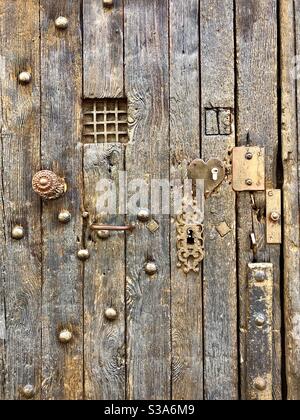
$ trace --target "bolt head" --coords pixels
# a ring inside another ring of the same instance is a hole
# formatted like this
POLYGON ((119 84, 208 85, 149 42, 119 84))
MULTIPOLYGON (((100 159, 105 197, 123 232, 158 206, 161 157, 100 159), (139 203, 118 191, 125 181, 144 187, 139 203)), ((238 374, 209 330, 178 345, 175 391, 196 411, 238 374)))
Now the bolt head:
POLYGON ((66 29, 68 26, 69 22, 67 18, 62 16, 60 16, 55 20, 55 24, 56 28, 61 29, 66 29))
POLYGON ((150 213, 148 209, 140 209, 137 215, 138 220, 142 222, 148 222, 150 218, 150 213))
POLYGON ((90 255, 88 250, 86 249, 81 249, 83 250, 79 250, 77 255, 79 259, 83 261, 89 259, 90 255))
POLYGON ((19 74, 18 79, 21 84, 29 84, 31 82, 31 78, 32 78, 30 73, 24 71, 19 74))
POLYGON ((102 231, 97 231, 97 235, 99 238, 104 240, 109 238, 110 236, 110 232, 107 230, 100 230, 102 231))
POLYGON ((12 238, 18 240, 22 239, 24 236, 24 231, 23 227, 19 226, 17 226, 13 228, 12 233, 12 238))
POLYGON ((267 385, 266 380, 263 378, 257 378, 254 382, 254 384, 255 388, 259 391, 264 391, 266 389, 267 385))
POLYGON ((66 223, 70 222, 71 219, 71 215, 69 211, 65 210, 64 210, 60 212, 58 216, 58 219, 60 223, 66 223))
POLYGON ((281 216, 280 213, 274 211, 274 212, 271 213, 270 218, 273 222, 277 222, 279 221, 281 216))
POLYGON ((115 309, 113 308, 107 308, 105 311, 105 317, 109 320, 115 320, 117 317, 117 313, 115 309))
POLYGON ((157 273, 157 267, 155 263, 153 262, 148 262, 145 267, 145 270, 146 274, 151 275, 153 275, 157 273))
POLYGON ((66 344, 70 342, 72 340, 73 336, 72 332, 66 329, 63 329, 59 334, 59 341, 64 344, 66 344))
POLYGON ((255 324, 260 327, 264 325, 266 321, 265 316, 262 314, 258 314, 255 319, 255 324))
POLYGON ((254 182, 250 179, 246 179, 245 181, 246 185, 251 186, 253 183, 254 182))
POLYGON ((22 392, 23 396, 27 399, 30 399, 34 397, 35 393, 35 389, 32 385, 28 384, 27 385, 23 387, 22 392))
POLYGON ((253 154, 251 152, 247 152, 245 156, 245 157, 247 160, 251 160, 253 158, 253 154))
POLYGON ((258 282, 262 282, 261 283, 265 281, 266 279, 266 273, 263 271, 257 271, 254 276, 256 281, 258 282))

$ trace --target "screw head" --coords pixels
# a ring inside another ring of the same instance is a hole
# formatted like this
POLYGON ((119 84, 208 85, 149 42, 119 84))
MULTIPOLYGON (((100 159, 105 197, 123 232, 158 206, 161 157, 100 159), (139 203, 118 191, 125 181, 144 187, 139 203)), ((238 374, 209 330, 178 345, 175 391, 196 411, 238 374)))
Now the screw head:
POLYGON ((34 397, 35 393, 35 389, 32 385, 28 384, 23 387, 22 392, 23 396, 27 399, 30 399, 34 397))
POLYGON ((274 195, 273 191, 269 191, 268 194, 268 196, 272 197, 274 195))
POLYGON ((109 238, 110 236, 110 232, 107 230, 100 230, 102 231, 97 231, 97 235, 99 238, 104 240, 109 238))
POLYGON ((59 222, 63 223, 67 223, 70 222, 71 218, 71 215, 69 211, 65 210, 64 210, 59 213, 58 218, 59 222))
POLYGON ((253 158, 253 154, 251 152, 247 152, 245 156, 245 157, 247 160, 251 160, 253 158))
POLYGON ((258 282, 262 282, 261 283, 265 281, 266 279, 266 275, 264 271, 257 271, 254 276, 256 281, 258 282))
POLYGON ((18 79, 21 84, 29 84, 31 82, 31 78, 32 78, 30 73, 25 71, 19 74, 18 79))
POLYGON ((79 250, 77 255, 79 259, 83 261, 89 259, 90 255, 88 250, 86 249, 81 249, 83 250, 79 250))
POLYGON ((148 222, 150 218, 150 213, 148 209, 140 209, 137 215, 138 220, 142 222, 148 222))
POLYGON ((55 20, 55 24, 56 28, 61 29, 66 29, 68 26, 69 22, 67 18, 62 16, 60 16, 55 20))
POLYGON ((265 316, 262 314, 258 314, 255 319, 255 324, 260 327, 264 325, 266 321, 265 316))
POLYGON ((278 222, 279 221, 281 216, 279 212, 274 211, 274 213, 273 211, 270 215, 270 219, 274 222, 278 222))
POLYGON ((17 226, 13 228, 12 233, 12 238, 16 240, 19 240, 23 238, 24 236, 24 231, 23 227, 19 226, 17 226))
POLYGON ((263 378, 260 377, 258 378, 254 381, 254 385, 257 390, 260 391, 264 391, 266 389, 267 385, 266 380, 263 378))
POLYGON ((146 274, 151 275, 153 275, 157 273, 157 267, 155 263, 153 262, 148 262, 145 266, 145 270, 146 274))
POLYGON ((73 336, 72 332, 66 329, 63 329, 59 334, 59 341, 64 344, 66 344, 70 342, 72 340, 73 336))
POLYGON ((251 186, 253 183, 252 179, 246 179, 245 181, 246 185, 251 186))
POLYGON ((115 309, 113 308, 107 308, 105 311, 105 317, 109 320, 115 320, 117 317, 117 313, 115 309))

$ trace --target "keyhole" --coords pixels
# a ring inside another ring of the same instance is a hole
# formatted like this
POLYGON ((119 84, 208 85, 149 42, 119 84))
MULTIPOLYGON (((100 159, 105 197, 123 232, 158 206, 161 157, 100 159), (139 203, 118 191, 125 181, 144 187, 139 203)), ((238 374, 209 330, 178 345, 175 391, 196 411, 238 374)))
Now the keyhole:
POLYGON ((189 229, 187 233, 187 244, 192 245, 194 245, 195 241, 194 240, 194 234, 192 229, 189 229))

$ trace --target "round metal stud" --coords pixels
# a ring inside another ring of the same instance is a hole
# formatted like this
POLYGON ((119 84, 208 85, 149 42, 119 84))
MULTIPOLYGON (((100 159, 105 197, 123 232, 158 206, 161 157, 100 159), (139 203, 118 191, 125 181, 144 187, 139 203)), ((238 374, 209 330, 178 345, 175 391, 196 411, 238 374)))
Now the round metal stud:
POLYGON ((104 7, 112 7, 113 5, 113 0, 103 0, 103 3, 104 7))
POLYGON ((246 185, 251 186, 253 183, 254 182, 250 179, 246 179, 245 181, 246 185))
POLYGON ((67 18, 62 16, 60 16, 55 20, 55 24, 56 28, 64 30, 65 29, 67 29, 69 22, 67 18))
POLYGON ((140 209, 137 215, 138 220, 142 222, 148 222, 150 218, 150 213, 148 209, 140 209))
POLYGON ((255 319, 255 324, 260 327, 264 325, 266 320, 264 315, 262 314, 258 314, 255 319))
POLYGON ((21 84, 28 84, 30 83, 32 78, 30 73, 25 71, 19 74, 18 79, 21 84))
POLYGON ((115 320, 117 317, 117 313, 115 309, 113 308, 107 308, 105 311, 105 317, 109 320, 115 320))
POLYGON ((85 219, 87 219, 89 217, 89 213, 86 211, 85 210, 82 214, 82 218, 85 219))
POLYGON ((267 385, 266 380, 260 377, 258 378, 254 381, 254 385, 257 390, 260 391, 264 391, 266 389, 267 385))
POLYGON ((59 222, 62 223, 66 224, 66 223, 70 222, 71 218, 71 215, 69 211, 65 210, 64 210, 59 213, 58 218, 59 222))
POLYGON ((83 250, 79 250, 77 255, 79 259, 83 261, 88 259, 90 256, 89 251, 86 249, 81 249, 83 250))
POLYGON ((72 340, 73 336, 72 332, 66 329, 63 329, 59 334, 59 341, 64 344, 66 344, 70 342, 72 340))
POLYGON ((257 271, 254 276, 256 281, 258 282, 262 282, 261 283, 265 281, 266 279, 266 275, 264 271, 257 271))
POLYGON ((276 212, 272 212, 270 216, 270 218, 273 222, 277 222, 279 221, 281 216, 280 213, 276 212))
POLYGON ((245 157, 247 160, 251 160, 253 158, 253 154, 251 152, 247 152, 245 156, 245 157))
POLYGON ((157 267, 155 263, 153 262, 148 262, 145 266, 145 270, 146 274, 151 275, 153 275, 157 273, 157 267))
POLYGON ((97 231, 97 235, 99 238, 104 240, 109 238, 110 236, 110 232, 107 230, 100 230, 102 231, 97 231))
POLYGON ((43 170, 36 173, 33 178, 32 183, 32 187, 35 192, 40 195, 41 198, 45 200, 50 200, 60 198, 67 190, 67 186, 63 178, 61 178, 51 171, 47 170, 43 170))
POLYGON ((24 386, 22 390, 22 392, 23 396, 27 399, 30 399, 34 397, 35 393, 35 389, 32 385, 28 384, 29 385, 24 386))
POLYGON ((24 231, 23 227, 19 226, 17 226, 13 228, 12 233, 12 238, 17 240, 21 240, 24 236, 24 231))

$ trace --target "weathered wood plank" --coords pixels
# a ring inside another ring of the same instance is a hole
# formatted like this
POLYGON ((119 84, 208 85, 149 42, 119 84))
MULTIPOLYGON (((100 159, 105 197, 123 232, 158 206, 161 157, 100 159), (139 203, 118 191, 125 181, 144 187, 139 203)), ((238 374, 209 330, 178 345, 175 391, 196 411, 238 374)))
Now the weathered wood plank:
MULTIPOLYGON (((170 5, 170 131, 171 165, 170 170, 171 182, 179 181, 183 184, 187 176, 187 168, 189 163, 200 156, 199 71, 199 4, 198 0, 187 1, 183 0, 171 0, 170 5)), ((203 374, 202 311, 202 287, 201 274, 191 273, 187 276, 177 267, 176 236, 176 226, 172 217, 170 242, 171 260, 172 318, 172 398, 176 400, 189 399, 199 400, 203 398, 203 374)), ((170 196, 173 203, 174 196, 170 196)))
MULTIPOLYGON (((238 145, 245 145, 249 142, 253 145, 264 146, 266 153, 266 187, 276 189, 278 180, 278 172, 280 168, 278 161, 278 145, 277 56, 277 0, 256 1, 242 0, 236 2, 237 64, 237 106, 238 110, 237 131, 237 139, 238 145)), ((246 358, 245 339, 247 316, 246 307, 247 267, 248 263, 253 261, 273 263, 274 271, 273 312, 273 399, 281 399, 281 339, 280 335, 281 323, 280 300, 280 247, 276 245, 266 245, 265 240, 266 225, 265 220, 265 194, 260 192, 252 194, 243 192, 238 194, 238 258, 239 280, 240 318, 241 377, 242 385, 242 398, 246 398, 246 392, 245 362, 246 358), (257 251, 253 251, 249 237, 252 232, 256 235, 257 251)))
POLYGON ((298 82, 300 73, 299 71, 300 37, 299 25, 300 21, 300 4, 291 0, 280 0, 281 47, 281 81, 282 103, 282 158, 284 175, 283 192, 284 232, 284 258, 285 312, 284 316, 286 333, 286 366, 287 396, 289 400, 300 400, 300 345, 299 336, 300 314, 300 269, 299 202, 300 198, 299 187, 300 183, 299 172, 300 152, 298 127, 300 115, 297 111, 299 104, 300 95, 298 82))
MULTIPOLYGON (((84 279, 85 339, 85 398, 90 399, 125 399, 125 276, 125 241, 124 233, 112 232, 108 238, 101 239, 97 234, 89 229, 87 231, 86 243, 91 255, 90 260, 86 265, 84 279), (117 319, 110 320, 105 317, 105 311, 110 308, 114 309, 117 313, 117 319)), ((124 151, 121 145, 85 145, 84 150, 84 206, 89 215, 89 223, 124 225, 124 216, 116 216, 117 209, 108 208, 104 213, 104 209, 98 208, 103 202, 104 184, 101 189, 99 181, 112 182, 116 193, 119 194, 119 171, 124 171, 124 151)), ((116 199, 116 206, 120 205, 116 199)))
MULTIPOLYGON (((211 400, 226 399, 238 399, 238 366, 237 343, 237 299, 235 211, 235 194, 232 189, 229 179, 226 179, 215 193, 206 200, 204 224, 205 232, 205 257, 203 265, 204 323, 204 391, 205 399, 211 400), (227 226, 228 233, 223 236, 217 229, 224 222, 227 226)), ((235 107, 234 46, 234 24, 233 1, 204 0, 200 3, 201 47, 201 100, 202 122, 202 159, 207 160, 215 157, 228 164, 228 153, 235 144, 235 128, 232 113, 235 107), (220 122, 207 129, 206 112, 213 110, 217 113, 220 122)))
POLYGON ((114 5, 111 7, 105 7, 102 1, 88 0, 83 0, 83 32, 84 36, 83 43, 84 81, 84 97, 91 97, 101 98, 112 97, 122 97, 124 92, 123 73, 123 0, 114 0, 114 5))
MULTIPOLYGON (((126 153, 126 166, 128 174, 128 181, 138 178, 144 180, 147 188, 150 184, 151 178, 169 180, 169 140, 168 37, 168 1, 164 0, 125 0, 125 84, 129 102, 130 140, 126 153)), ((159 224, 159 229, 152 235, 143 224, 131 235, 127 238, 127 354, 127 397, 131 399, 170 399, 170 279, 169 256, 169 215, 157 214, 155 218, 159 224), (157 275, 148 276, 144 270, 147 261, 154 261, 158 269, 157 275)))
POLYGON ((40 399, 40 373, 41 369, 40 350, 41 343, 40 334, 41 326, 39 320, 41 308, 41 247, 40 202, 31 189, 31 175, 39 169, 40 161, 40 140, 39 108, 40 98, 39 63, 39 1, 30 0, 26 3, 20 0, 12 1, 2 0, 0 6, 0 90, 1 97, 0 114, 0 142, 1 146, 0 157, 1 174, 0 191, 1 198, 0 215, 1 232, 0 237, 0 261, 1 269, 0 292, 0 398, 9 400, 24 398, 22 391, 24 386, 29 385, 33 388, 32 398, 40 399), (25 86, 18 83, 18 74, 23 71, 29 71, 33 77, 31 83, 25 86), (20 240, 12 239, 12 230, 16 225, 24 227, 24 238, 20 240))
POLYGON ((43 92, 42 97, 42 135, 41 140, 43 169, 50 169, 67 180, 68 191, 64 198, 51 202, 45 202, 43 206, 43 303, 42 314, 43 327, 42 339, 43 375, 42 398, 47 399, 81 399, 83 395, 83 351, 82 320, 83 316, 81 262, 76 259, 77 251, 81 248, 82 224, 80 208, 81 198, 81 152, 80 148, 82 75, 80 19, 80 2, 65 0, 58 2, 54 0, 41 0, 41 80, 43 92), (59 331, 64 328, 69 329, 74 336, 70 344, 61 344, 58 340, 59 331), (69 18, 69 27, 65 30, 55 29, 55 19, 61 15, 69 18), (69 224, 59 224, 57 217, 62 209, 69 210, 72 216, 69 224))

